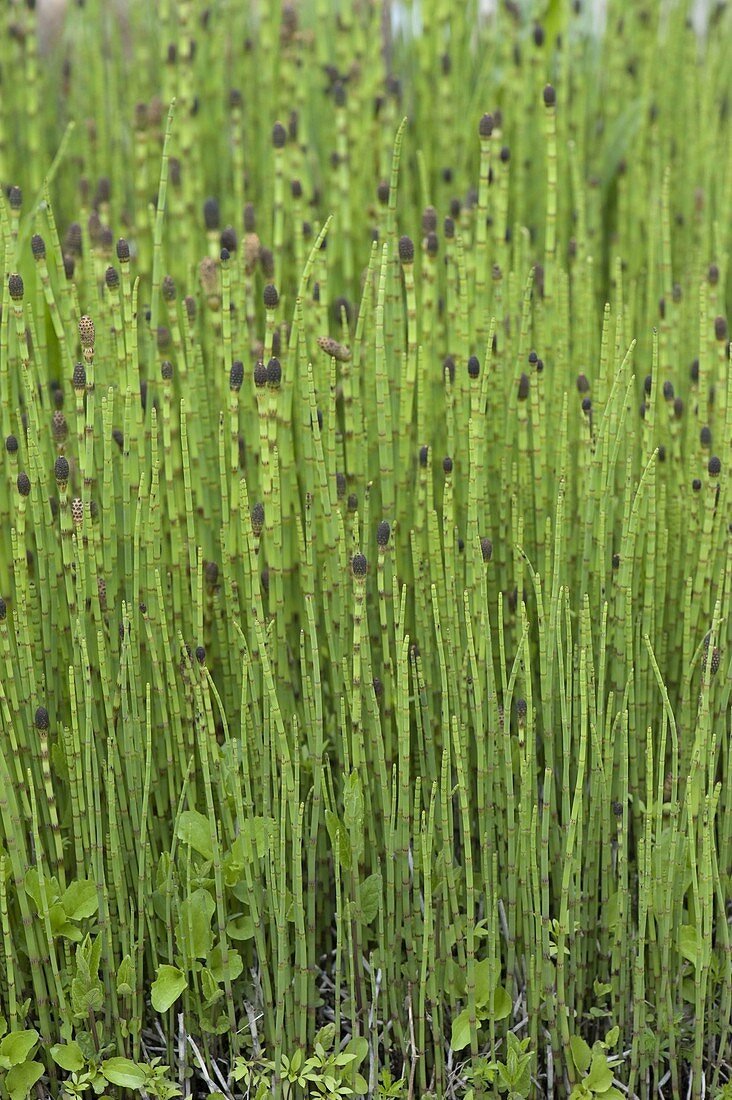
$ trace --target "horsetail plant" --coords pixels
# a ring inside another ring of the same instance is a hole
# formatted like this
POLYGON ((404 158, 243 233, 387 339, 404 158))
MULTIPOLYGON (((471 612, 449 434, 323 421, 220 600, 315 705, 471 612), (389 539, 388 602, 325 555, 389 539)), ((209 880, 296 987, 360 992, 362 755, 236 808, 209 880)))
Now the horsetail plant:
POLYGON ((608 1, 604 26, 579 2, 449 6, 442 0, 386 5, 174 3, 110 5, 86 0, 50 39, 35 4, 8 3, 0 16, 0 276, 0 413, 3 436, 0 521, 0 1096, 321 1097, 723 1098, 732 1092, 732 514, 732 379, 728 319, 732 145, 728 54, 732 15, 720 4, 696 27, 688 0, 608 1))

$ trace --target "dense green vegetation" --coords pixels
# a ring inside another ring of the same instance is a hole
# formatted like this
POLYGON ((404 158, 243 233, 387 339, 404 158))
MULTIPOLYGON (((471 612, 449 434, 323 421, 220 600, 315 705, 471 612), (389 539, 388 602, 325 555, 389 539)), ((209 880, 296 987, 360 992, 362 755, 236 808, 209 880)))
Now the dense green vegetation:
POLYGON ((580 3, 504 3, 491 19, 443 0, 408 3, 393 30, 381 3, 131 2, 123 16, 103 0, 70 7, 62 35, 39 56, 35 6, 8 2, 0 15, 1 428, 0 549, 0 1096, 387 1097, 721 1097, 732 1094, 732 759, 730 731, 732 377, 726 315, 732 226, 731 17, 721 4, 699 37, 683 3, 610 1, 606 29, 580 3))

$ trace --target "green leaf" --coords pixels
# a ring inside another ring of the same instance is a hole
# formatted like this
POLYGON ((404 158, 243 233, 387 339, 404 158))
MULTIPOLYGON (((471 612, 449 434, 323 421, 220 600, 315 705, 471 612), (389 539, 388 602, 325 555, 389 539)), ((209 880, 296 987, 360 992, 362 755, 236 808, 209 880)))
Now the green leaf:
POLYGON ((118 969, 116 983, 117 993, 121 996, 130 996, 134 993, 133 983, 135 979, 135 972, 130 955, 126 955, 122 960, 118 969))
POLYGON ((254 849, 257 855, 260 859, 264 858, 269 850, 275 829, 275 823, 274 819, 267 817, 256 817, 245 822, 242 826, 242 829, 249 828, 251 835, 254 849))
POLYGON ((77 973, 71 983, 71 999, 73 1011, 78 1018, 86 1018, 90 1012, 97 1012, 104 1006, 104 987, 96 975, 96 970, 92 976, 89 970, 79 966, 77 956, 77 973))
POLYGON ((682 956, 693 964, 695 968, 698 966, 699 950, 697 930, 694 926, 686 924, 681 926, 679 933, 679 950, 682 956))
POLYGON ((353 849, 353 858, 358 860, 363 852, 364 844, 363 840, 364 822, 364 801, 359 774, 354 771, 349 776, 344 791, 344 821, 349 833, 353 849))
POLYGON ((604 1093, 609 1089, 613 1081, 613 1074, 608 1065, 606 1055, 601 1052, 597 1052, 593 1055, 590 1071, 585 1080, 585 1085, 598 1093, 604 1093))
POLYGON ((254 937, 254 925, 253 920, 248 913, 237 918, 229 920, 226 925, 226 931, 229 938, 235 940, 248 940, 254 937))
POLYGON ((499 1077, 508 1090, 510 1096, 519 1097, 528 1097, 531 1087, 530 1066, 534 1056, 532 1052, 527 1052, 525 1048, 529 1045, 530 1039, 519 1040, 514 1033, 509 1032, 507 1036, 507 1045, 506 1064, 497 1063, 499 1077))
POLYGON ((475 992, 476 1008, 482 1008, 489 1003, 490 998, 491 984, 491 963, 489 959, 485 959, 476 963, 474 968, 475 984, 475 992))
POLYGON ((99 936, 95 939, 91 936, 87 935, 77 950, 76 955, 77 969, 89 976, 94 977, 98 976, 101 957, 102 942, 99 936))
POLYGON ((333 848, 338 847, 341 867, 345 870, 350 870, 351 866, 351 847, 347 831, 336 814, 332 811, 326 809, 325 814, 326 826, 333 848))
MULTIPOLYGON (((447 992, 455 999, 463 999, 465 992, 465 974, 463 969, 459 967, 454 959, 448 956, 445 962, 445 976, 444 981, 447 992)), ((446 932, 446 937, 447 941, 451 938, 449 928, 446 932)))
POLYGON ((689 1003, 694 1003, 696 999, 696 989, 694 980, 690 977, 683 980, 681 987, 683 999, 689 1003))
POLYGON ((187 987, 187 981, 183 973, 176 967, 165 964, 158 968, 157 976, 151 987, 151 1000, 154 1010, 161 1013, 166 1012, 175 1002, 187 987))
POLYGON ((12 1067, 5 1078, 5 1085, 11 1100, 25 1100, 33 1087, 43 1075, 45 1069, 41 1063, 34 1061, 29 1061, 12 1067))
POLYGON ((617 1025, 610 1029, 607 1033, 604 1040, 605 1044, 610 1048, 615 1046, 619 1038, 620 1030, 617 1025))
POLYGON ((592 1059, 592 1053, 587 1043, 580 1036, 573 1036, 570 1040, 571 1053, 576 1067, 579 1072, 583 1074, 587 1072, 590 1066, 592 1059))
POLYGON ((362 919, 364 924, 370 925, 377 916, 382 895, 382 875, 377 872, 365 878, 360 888, 360 895, 362 919))
POLYGON ((226 980, 227 974, 230 981, 235 981, 243 971, 243 962, 241 956, 237 950, 231 947, 228 948, 228 964, 224 966, 220 944, 216 945, 208 957, 208 965, 217 982, 222 982, 226 980))
POLYGON ((198 889, 182 902, 176 932, 176 938, 181 951, 189 958, 206 958, 210 950, 212 941, 211 919, 215 909, 215 902, 208 890, 198 889))
POLYGON ((351 1039, 344 1049, 344 1054, 353 1055, 353 1068, 360 1066, 366 1057, 369 1049, 368 1041, 363 1037, 356 1037, 351 1039))
POLYGON ((39 1038, 39 1033, 33 1029, 9 1033, 0 1043, 0 1056, 7 1058, 11 1066, 19 1065, 25 1061, 35 1046, 39 1038))
POLYGON ((51 748, 50 754, 53 773, 64 780, 68 780, 68 767, 65 755, 63 749, 62 743, 58 741, 51 748))
POLYGON ((450 1044, 453 1051, 459 1051, 465 1048, 470 1042, 470 1027, 469 1010, 464 1008, 453 1021, 450 1044))
POLYGON ((55 1063, 68 1072, 78 1072, 84 1067, 84 1057, 78 1042, 72 1041, 67 1044, 56 1044, 50 1048, 50 1054, 55 1063))
POLYGON ((189 845, 206 859, 213 859, 213 849, 210 823, 206 816, 195 810, 188 810, 181 813, 178 820, 176 834, 179 840, 189 845))
POLYGON ((94 1040, 90 1033, 86 1031, 77 1031, 76 1035, 76 1039, 86 1062, 92 1062, 96 1063, 97 1059, 97 1048, 94 1040))
POLYGON ((153 910, 154 914, 162 923, 167 924, 168 918, 166 895, 162 890, 153 890, 151 897, 153 910))
POLYGON ((506 1018, 510 1015, 513 1007, 511 999, 506 990, 502 986, 497 986, 494 991, 493 998, 493 1005, 492 1018, 496 1022, 506 1018))
POLYGON ((330 1050, 333 1044, 335 1036, 335 1025, 332 1023, 326 1023, 317 1033, 314 1042, 314 1046, 320 1044, 325 1052, 330 1050))
MULTIPOLYGON (((37 911, 40 914, 43 908, 42 903, 40 880, 37 869, 33 867, 28 870, 24 882, 25 891, 30 896, 34 903, 37 911)), ((56 902, 59 896, 58 880, 52 876, 44 876, 44 887, 46 900, 50 908, 56 902)))
POLYGON ((614 1087, 612 1087, 602 1094, 605 1100, 626 1100, 624 1094, 614 1087))
MULTIPOLYGON (((54 938, 61 937, 71 942, 76 943, 80 942, 83 937, 83 935, 78 926, 68 920, 64 919, 62 923, 56 924, 52 919, 52 933, 54 938)), ((61 907, 59 902, 59 909, 61 907)))
POLYGON ((299 1047, 293 1055, 290 1064, 290 1071, 294 1073, 298 1073, 303 1063, 303 1052, 299 1047))
POLYGON ((510 1090, 513 1084, 513 1075, 509 1068, 506 1064, 499 1062, 497 1065, 498 1075, 501 1083, 506 1089, 510 1090))
POLYGON ((73 934, 77 936, 77 942, 81 940, 82 936, 76 926, 72 925, 68 918, 66 910, 61 902, 57 901, 49 907, 49 919, 53 936, 56 937, 63 934, 65 929, 69 928, 73 934))
POLYGON ((237 865, 242 868, 249 863, 249 853, 260 859, 264 858, 269 850, 275 830, 275 822, 273 818, 267 817, 255 817, 241 822, 239 833, 230 848, 229 857, 232 861, 232 868, 237 865))
POLYGON ((223 996, 223 992, 215 979, 213 973, 206 967, 202 967, 201 974, 202 989, 206 1005, 210 1006, 215 1003, 223 996))
POLYGON ((98 910, 98 901, 97 886, 95 882, 87 879, 79 879, 71 883, 62 896, 61 902, 69 919, 78 921, 93 915, 98 910))
POLYGON ((101 1069, 108 1082, 112 1084, 131 1089, 138 1089, 145 1084, 147 1077, 145 1070, 130 1059, 122 1057, 113 1057, 102 1062, 101 1069))
POLYGON ((162 852, 159 859, 156 870, 155 883, 156 889, 164 892, 167 888, 170 874, 171 864, 170 854, 167 852, 162 852))

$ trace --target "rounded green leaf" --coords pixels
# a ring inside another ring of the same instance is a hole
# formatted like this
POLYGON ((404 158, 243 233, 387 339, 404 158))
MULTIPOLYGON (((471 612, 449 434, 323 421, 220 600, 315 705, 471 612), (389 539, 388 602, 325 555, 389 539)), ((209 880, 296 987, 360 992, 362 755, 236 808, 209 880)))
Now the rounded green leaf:
POLYGON ((686 924, 681 926, 679 933, 679 950, 683 958, 691 962, 695 968, 699 965, 699 936, 697 928, 691 925, 686 924))
POLYGON ((490 959, 484 959, 477 962, 474 967, 475 994, 476 1008, 481 1009, 490 1002, 491 975, 492 969, 490 959))
POLYGON ((83 1068, 84 1062, 83 1054, 79 1045, 75 1040, 67 1044, 56 1044, 50 1048, 50 1054, 55 1063, 68 1072, 78 1072, 83 1068))
POLYGON ((316 1034, 314 1042, 314 1046, 321 1045, 324 1051, 330 1050, 333 1044, 335 1036, 335 1026, 332 1022, 324 1025, 316 1034))
POLYGON ((352 857, 350 842, 347 830, 338 817, 333 811, 326 810, 324 815, 327 830, 334 849, 337 845, 341 866, 345 870, 350 870, 352 857))
POLYGON ((7 1058, 11 1066, 19 1065, 25 1061, 38 1041, 39 1035, 35 1029, 9 1033, 0 1043, 0 1056, 7 1058))
POLYGON ((226 927, 226 931, 229 938, 235 940, 248 940, 254 937, 255 931, 253 919, 249 914, 245 914, 237 918, 228 920, 226 927))
POLYGON ((209 968, 217 982, 222 982, 226 980, 235 981, 243 971, 243 963, 240 953, 235 949, 228 946, 228 958, 225 966, 221 948, 221 944, 217 944, 210 953, 208 960, 209 968))
POLYGON ((592 1053, 587 1043, 580 1036, 573 1036, 570 1040, 570 1045, 573 1059, 577 1070, 581 1073, 586 1073, 590 1066, 592 1059, 592 1053))
POLYGON ((5 1086, 11 1100, 25 1100, 36 1083, 43 1075, 45 1069, 41 1063, 34 1061, 29 1061, 12 1067, 5 1077, 5 1086))
POLYGON ((121 996, 128 996, 133 994, 133 983, 135 978, 134 969, 130 955, 126 955, 121 962, 117 972, 117 993, 121 996))
POLYGON ((213 849, 210 823, 206 816, 195 810, 183 811, 178 820, 176 835, 181 841, 188 844, 207 859, 211 859, 213 855, 213 849))
POLYGON ((177 942, 184 955, 189 958, 206 958, 211 948, 212 937, 211 918, 215 909, 215 901, 207 890, 199 888, 183 901, 180 907, 180 915, 176 931, 177 942))
POLYGON ((156 1012, 166 1012, 175 1002, 187 987, 187 980, 184 974, 176 967, 165 964, 158 968, 157 976, 151 987, 151 1003, 156 1012))
POLYGON ((69 920, 80 920, 93 915, 98 910, 98 901, 97 886, 95 882, 87 879, 80 879, 71 883, 62 896, 61 902, 69 920))
POLYGON ((492 1017, 496 1022, 506 1018, 510 1015, 513 1007, 511 999, 506 990, 502 986, 497 986, 494 991, 493 998, 493 1006, 492 1017))
POLYGON ((609 1030, 605 1036, 604 1041, 607 1047, 613 1047, 617 1042, 619 1037, 620 1031, 619 1027, 616 1025, 609 1030))
POLYGON ((470 1027, 469 1010, 464 1008, 453 1021, 450 1045, 453 1051, 458 1051, 464 1049, 470 1042, 470 1027))
POLYGON ((223 992, 217 982, 211 971, 206 967, 202 967, 201 974, 202 990, 205 1002, 207 1006, 211 1005, 223 996, 223 992))
POLYGON ((146 1074, 143 1068, 131 1060, 123 1057, 114 1057, 104 1061, 101 1066, 102 1072, 109 1083, 127 1088, 137 1089, 144 1085, 146 1078, 146 1074))
POLYGON ((376 872, 365 879, 361 885, 360 890, 361 914, 362 920, 365 925, 370 925, 377 916, 382 895, 382 877, 380 873, 376 872))
POLYGON ((611 1086, 613 1082, 613 1074, 608 1065, 606 1056, 601 1052, 593 1054, 591 1069, 585 1081, 586 1086, 587 1086, 597 1093, 605 1093, 611 1086))
POLYGON ((354 1056, 354 1068, 360 1066, 368 1054, 369 1047, 367 1039, 361 1036, 355 1036, 346 1046, 343 1052, 354 1056))

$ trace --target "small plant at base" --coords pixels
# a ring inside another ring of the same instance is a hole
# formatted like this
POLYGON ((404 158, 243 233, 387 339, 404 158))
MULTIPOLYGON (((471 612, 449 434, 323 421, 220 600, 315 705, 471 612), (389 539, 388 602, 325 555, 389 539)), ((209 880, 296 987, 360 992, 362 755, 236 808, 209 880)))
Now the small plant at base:
POLYGON ((513 1032, 508 1032, 505 1061, 495 1058, 490 1061, 484 1057, 475 1058, 464 1074, 471 1087, 465 1092, 465 1100, 473 1100, 486 1086, 495 1085, 501 1094, 506 1094, 507 1100, 525 1100, 529 1095, 532 1087, 531 1069, 535 1056, 529 1049, 530 1037, 520 1038, 513 1032))
POLYGON ((43 1064, 33 1058, 39 1039, 39 1034, 35 1029, 15 1030, 5 1034, 6 1021, 0 1016, 0 1090, 7 1093, 11 1100, 25 1100, 44 1072, 43 1064))
MULTIPOLYGON (((368 1041, 358 1037, 351 1039, 341 1052, 332 1051, 335 1035, 334 1025, 325 1025, 315 1038, 313 1055, 306 1058, 301 1049, 290 1056, 282 1055, 280 1059, 280 1074, 285 1100, 299 1096, 298 1090, 304 1090, 309 1097, 336 1100, 352 1096, 364 1096, 368 1091, 368 1084, 363 1076, 357 1071, 368 1051, 368 1041)), ((244 1084, 253 1100, 262 1100, 271 1090, 274 1079, 275 1063, 261 1054, 253 1059, 236 1057, 231 1073, 231 1079, 244 1084)))
POLYGON ((613 1068, 623 1062, 620 1057, 612 1056, 607 1053, 608 1049, 616 1044, 620 1030, 615 1026, 607 1035, 605 1041, 597 1040, 591 1048, 580 1036, 573 1036, 570 1041, 571 1056, 577 1072, 583 1075, 580 1081, 574 1086, 570 1095, 570 1100, 590 1100, 594 1097, 601 1096, 608 1100, 623 1100, 623 1094, 614 1085, 613 1068))
POLYGON ((394 1079, 390 1070, 385 1067, 381 1071, 377 1085, 375 1096, 381 1100, 403 1100, 406 1094, 407 1084, 403 1078, 394 1079))
MULTIPOLYGON (((609 1018, 611 1015, 607 1008, 599 1005, 592 1005, 585 1014, 585 1018, 589 1020, 596 1020, 602 1018, 609 1018)), ((612 991, 612 985, 609 983, 603 983, 596 979, 593 985, 593 990, 598 1001, 603 1001, 612 991)))
POLYGON ((253 1100, 261 1100, 270 1093, 272 1076, 275 1068, 274 1062, 261 1053, 256 1057, 249 1059, 242 1056, 236 1058, 230 1075, 233 1080, 241 1085, 246 1091, 246 1095, 253 1100))
POLYGON ((152 1058, 149 1063, 141 1063, 122 1057, 101 1058, 92 1051, 86 1050, 88 1044, 75 1041, 65 1044, 56 1044, 49 1050, 53 1061, 62 1069, 70 1073, 69 1077, 63 1081, 61 1097, 70 1100, 78 1100, 91 1090, 96 1095, 102 1093, 109 1084, 125 1091, 133 1091, 158 1100, 170 1100, 182 1094, 180 1088, 170 1080, 168 1066, 161 1064, 161 1057, 152 1058))
MULTIPOLYGON (((491 963, 488 958, 475 964, 475 1006, 476 1026, 479 1030, 484 1023, 491 1019, 498 1022, 509 1017, 512 1007, 511 998, 502 986, 491 981, 491 963)), ((463 1050, 470 1042, 470 1010, 466 1007, 453 1020, 451 1036, 451 1047, 453 1051, 463 1050)))

